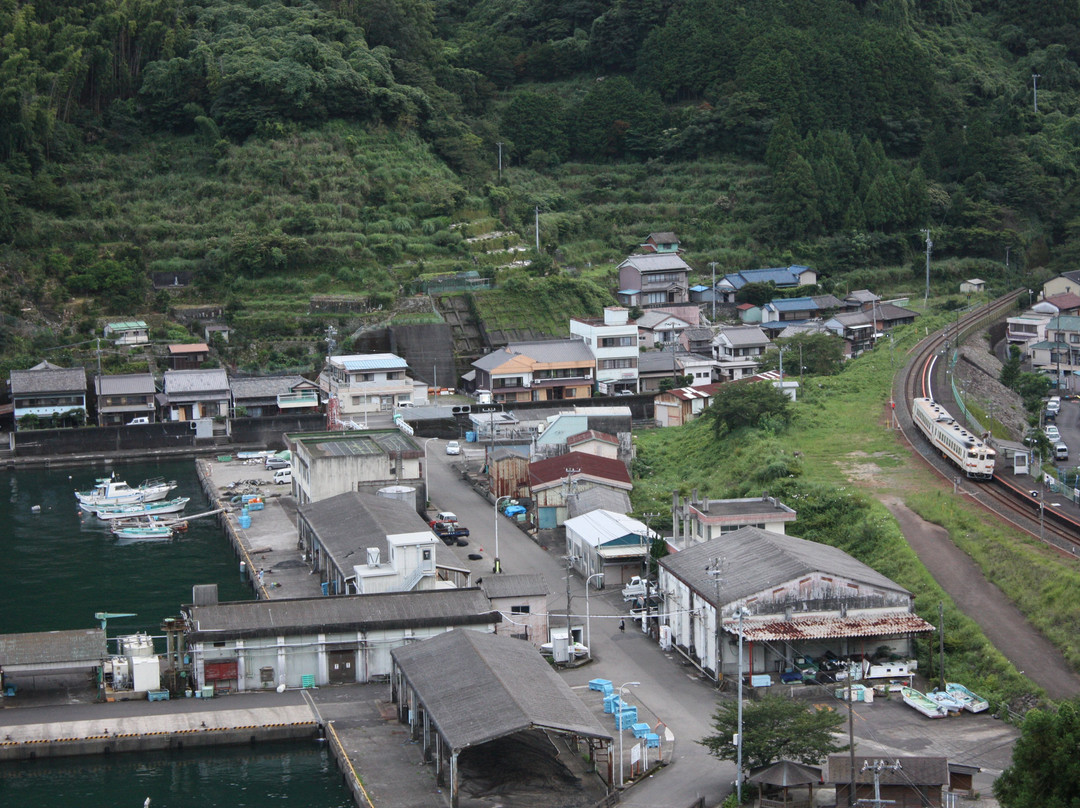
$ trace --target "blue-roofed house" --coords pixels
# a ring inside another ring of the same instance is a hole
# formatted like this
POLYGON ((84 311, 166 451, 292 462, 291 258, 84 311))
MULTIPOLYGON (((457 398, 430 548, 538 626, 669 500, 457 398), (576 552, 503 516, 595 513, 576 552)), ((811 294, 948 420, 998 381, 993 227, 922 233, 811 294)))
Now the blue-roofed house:
POLYGON ((803 286, 811 286, 817 284, 817 272, 810 267, 799 265, 793 265, 787 267, 744 270, 726 275, 716 286, 720 298, 726 302, 735 302, 735 294, 745 286, 752 283, 773 283, 777 289, 793 289, 803 286))
POLYGON ((801 322, 817 316, 819 309, 812 297, 801 297, 786 299, 774 299, 762 307, 762 323, 783 322, 801 322))
POLYGON ((399 405, 414 405, 427 403, 426 383, 415 381, 410 375, 406 360, 389 352, 330 356, 319 378, 319 386, 332 399, 336 399, 337 415, 345 421, 367 413, 390 412, 399 405))

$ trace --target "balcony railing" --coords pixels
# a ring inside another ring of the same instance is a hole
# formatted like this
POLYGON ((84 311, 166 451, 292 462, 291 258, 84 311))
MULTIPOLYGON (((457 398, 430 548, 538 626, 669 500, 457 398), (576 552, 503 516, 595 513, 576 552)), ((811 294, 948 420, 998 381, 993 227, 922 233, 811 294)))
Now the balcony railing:
POLYGON ((316 391, 311 390, 307 391, 303 391, 280 394, 277 397, 277 402, 279 409, 283 409, 307 407, 317 407, 319 404, 319 397, 316 391))

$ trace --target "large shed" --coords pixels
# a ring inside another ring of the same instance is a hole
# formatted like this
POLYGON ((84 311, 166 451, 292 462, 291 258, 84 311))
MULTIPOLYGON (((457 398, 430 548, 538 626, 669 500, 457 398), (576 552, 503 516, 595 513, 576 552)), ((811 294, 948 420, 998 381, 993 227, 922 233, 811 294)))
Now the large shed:
POLYGON ((4 687, 31 690, 62 686, 71 682, 88 683, 107 654, 104 629, 98 628, 0 635, 0 682, 4 687))
MULTIPOLYGON (((413 738, 421 740, 425 761, 435 760, 437 781, 444 785, 448 768, 451 805, 457 808, 459 797, 459 757, 468 750, 533 729, 586 739, 593 760, 595 748, 605 749, 612 739, 590 710, 531 645, 512 639, 469 631, 453 631, 425 641, 393 650, 392 696, 398 707, 399 720, 410 725, 413 738)), ((611 783, 610 771, 605 782, 611 783)))

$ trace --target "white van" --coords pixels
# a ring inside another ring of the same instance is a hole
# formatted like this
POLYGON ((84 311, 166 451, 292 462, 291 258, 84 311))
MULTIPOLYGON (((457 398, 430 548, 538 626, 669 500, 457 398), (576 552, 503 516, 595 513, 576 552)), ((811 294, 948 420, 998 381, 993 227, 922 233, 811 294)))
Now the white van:
POLYGON ((274 470, 273 479, 274 484, 291 484, 292 480, 292 471, 291 467, 274 470))
POLYGON ((437 521, 451 522, 458 523, 458 518, 455 513, 446 511, 439 511, 436 518, 437 521))
POLYGON ((1060 461, 1069 459, 1069 451, 1068 446, 1064 442, 1058 441, 1054 446, 1055 459, 1060 461))

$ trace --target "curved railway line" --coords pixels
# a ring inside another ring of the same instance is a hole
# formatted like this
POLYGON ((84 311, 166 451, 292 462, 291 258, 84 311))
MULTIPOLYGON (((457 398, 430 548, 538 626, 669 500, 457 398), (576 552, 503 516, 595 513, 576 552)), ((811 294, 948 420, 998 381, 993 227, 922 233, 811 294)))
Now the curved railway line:
POLYGON ((959 471, 925 437, 911 419, 912 400, 921 396, 934 399, 960 421, 962 416, 945 378, 943 366, 950 348, 966 336, 980 330, 1013 308, 1022 290, 1016 290, 962 317, 952 326, 925 338, 915 347, 907 364, 894 380, 893 393, 895 418, 908 444, 940 475, 1003 520, 1070 555, 1080 555, 1080 521, 1062 510, 1054 498, 1018 485, 1003 474, 1004 452, 999 451, 993 480, 983 483, 959 477, 959 471))

